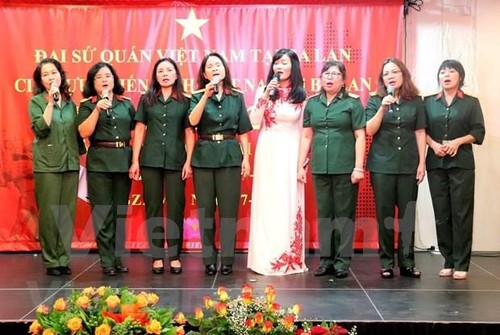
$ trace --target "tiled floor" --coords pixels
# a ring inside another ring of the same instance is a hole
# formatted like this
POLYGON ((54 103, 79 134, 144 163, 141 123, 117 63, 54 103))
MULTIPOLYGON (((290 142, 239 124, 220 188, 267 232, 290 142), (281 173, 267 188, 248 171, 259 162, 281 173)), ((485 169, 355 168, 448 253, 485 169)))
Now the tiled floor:
POLYGON ((162 275, 152 275, 150 258, 146 254, 134 253, 126 257, 126 263, 130 268, 130 273, 109 277, 102 274, 97 255, 78 253, 72 255, 71 267, 74 273, 70 276, 52 277, 46 276, 39 254, 0 254, 0 301, 9 303, 0 303, 0 322, 30 321, 34 319, 35 310, 40 303, 50 304, 55 298, 67 295, 72 289, 93 286, 109 285, 115 287, 127 286, 138 291, 155 291, 160 297, 160 303, 189 312, 196 306, 202 304, 203 295, 212 294, 218 286, 225 286, 232 290, 231 296, 237 296, 243 283, 250 283, 259 294, 267 284, 273 285, 277 292, 277 301, 283 305, 303 304, 301 319, 314 320, 333 320, 347 322, 384 322, 479 323, 498 324, 500 330, 500 259, 493 257, 473 256, 468 280, 458 281, 448 278, 439 278, 437 274, 442 264, 441 255, 434 253, 417 253, 417 264, 423 273, 421 279, 401 278, 397 270, 393 280, 380 279, 378 257, 372 253, 355 255, 349 275, 346 279, 338 280, 332 277, 315 278, 312 273, 318 265, 318 256, 313 254, 307 256, 308 273, 279 277, 267 277, 258 275, 246 269, 246 253, 238 254, 233 275, 227 276, 217 275, 213 277, 205 276, 200 254, 186 254, 182 256, 183 270, 182 275, 172 275, 167 271, 162 275))

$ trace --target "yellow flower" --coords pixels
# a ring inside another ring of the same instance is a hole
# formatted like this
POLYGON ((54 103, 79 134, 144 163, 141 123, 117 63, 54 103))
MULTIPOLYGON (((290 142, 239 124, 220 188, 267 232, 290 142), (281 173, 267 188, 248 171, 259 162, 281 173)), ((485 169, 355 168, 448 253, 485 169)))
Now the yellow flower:
POLYGON ((207 295, 203 297, 204 303, 205 308, 210 308, 214 306, 214 302, 211 298, 211 297, 207 295))
POLYGON ((147 295, 148 303, 152 305, 155 305, 159 300, 159 299, 158 295, 154 293, 151 293, 147 295))
POLYGON ((184 335, 185 333, 184 327, 182 326, 180 326, 176 328, 176 335, 184 335))
POLYGON ((82 290, 82 294, 90 298, 91 297, 95 294, 95 289, 92 287, 87 287, 82 290))
POLYGON ((87 309, 89 307, 90 301, 89 297, 87 295, 83 295, 79 297, 78 297, 76 301, 76 305, 83 309, 87 309))
POLYGON ((224 287, 219 287, 217 291, 217 295, 218 295, 220 300, 223 301, 227 301, 229 298, 229 294, 228 296, 227 289, 224 287))
POLYGON ((161 332, 162 326, 161 328, 161 323, 157 320, 154 319, 150 321, 150 323, 146 326, 146 330, 147 334, 154 334, 159 335, 161 332))
POLYGON ((39 307, 38 307, 36 312, 42 314, 48 314, 49 312, 49 307, 45 305, 39 305, 39 307))
POLYGON ((195 319, 198 320, 204 319, 203 318, 204 315, 202 309, 200 307, 196 307, 194 310, 195 315, 195 319))
POLYGON ((75 334, 78 331, 82 329, 82 319, 78 317, 74 317, 70 319, 69 319, 66 324, 69 329, 71 330, 71 334, 75 334))
POLYGON ((302 306, 298 304, 294 304, 296 305, 293 305, 292 310, 295 315, 299 315, 302 309, 302 306))
POLYGON ((42 334, 43 335, 56 335, 55 331, 53 331, 53 330, 49 328, 50 329, 45 329, 42 334))
POLYGON ((249 284, 244 284, 242 288, 242 295, 250 293, 248 294, 252 295, 253 294, 253 290, 252 286, 248 285, 249 284))
POLYGON ((291 314, 290 314, 286 316, 283 322, 283 324, 287 329, 291 329, 294 325, 295 319, 295 315, 291 314))
POLYGON ((55 302, 53 306, 53 309, 57 311, 62 311, 66 310, 67 305, 65 299, 63 298, 58 298, 55 302))
POLYGON ((105 293, 107 288, 104 286, 100 286, 96 291, 96 293, 99 295, 97 296, 103 297, 105 293))
POLYGON ((182 325, 185 324, 186 320, 185 315, 181 312, 179 312, 175 315, 174 320, 175 322, 182 325))
POLYGON ((110 335, 111 331, 111 327, 109 325, 105 324, 101 324, 101 325, 97 327, 95 331, 95 335, 110 335))
POLYGON ((34 335, 40 334, 40 333, 42 330, 42 328, 40 324, 36 319, 30 326, 29 329, 29 333, 30 333, 34 335))
POLYGON ((216 313, 220 316, 227 316, 227 305, 226 303, 218 302, 216 304, 215 302, 215 307, 216 313))
POLYGON ((139 308, 142 308, 147 306, 148 304, 148 300, 147 293, 143 292, 138 295, 137 296, 137 301, 136 303, 139 308))
POLYGON ((109 295, 111 296, 107 297, 105 302, 106 302, 108 308, 113 309, 117 307, 120 303, 120 298, 116 295, 109 295))

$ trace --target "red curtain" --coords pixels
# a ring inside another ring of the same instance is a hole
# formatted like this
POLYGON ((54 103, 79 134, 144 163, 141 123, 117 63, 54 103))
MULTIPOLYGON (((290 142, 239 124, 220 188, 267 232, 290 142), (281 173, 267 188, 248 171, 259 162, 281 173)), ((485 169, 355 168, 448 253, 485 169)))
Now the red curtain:
MULTIPOLYGON (((369 92, 376 89, 376 79, 381 62, 387 57, 400 57, 402 49, 403 6, 401 1, 330 1, 320 4, 309 1, 307 5, 243 5, 249 1, 212 1, 213 7, 196 0, 190 3, 168 3, 161 1, 84 1, 88 4, 105 4, 101 6, 79 6, 81 1, 71 1, 75 5, 51 6, 62 1, 44 1, 45 5, 24 5, 25 1, 3 1, 0 10, 0 43, 6 48, 0 62, 0 75, 3 85, 0 96, 0 251, 19 251, 40 249, 36 238, 37 212, 34 196, 30 123, 27 108, 32 91, 32 73, 37 63, 44 57, 54 57, 61 61, 67 72, 75 101, 79 102, 87 70, 97 61, 111 62, 117 69, 128 94, 136 104, 147 86, 153 63, 160 57, 170 57, 177 61, 183 74, 185 88, 191 91, 202 58, 206 52, 217 51, 226 57, 236 85, 243 89, 248 107, 252 104, 255 92, 267 74, 272 55, 277 48, 286 47, 295 49, 300 56, 307 92, 312 93, 319 88, 318 74, 325 60, 336 59, 343 61, 347 67, 349 91, 360 95, 365 102, 369 92)), ((372 193, 366 179, 360 187, 355 248, 377 248, 372 193)), ((134 182, 130 198, 130 214, 127 226, 128 247, 136 249, 147 248, 141 185, 134 182)), ((95 247, 88 203, 79 199, 73 247, 82 249, 95 247)), ((192 183, 188 182, 185 241, 187 248, 195 249, 200 247, 192 183)), ((237 248, 246 248, 251 196, 251 178, 243 181, 237 248)), ((306 189, 307 248, 317 248, 317 237, 314 195, 310 181, 306 189)), ((257 140, 258 130, 254 130, 251 137, 253 149, 257 140)))

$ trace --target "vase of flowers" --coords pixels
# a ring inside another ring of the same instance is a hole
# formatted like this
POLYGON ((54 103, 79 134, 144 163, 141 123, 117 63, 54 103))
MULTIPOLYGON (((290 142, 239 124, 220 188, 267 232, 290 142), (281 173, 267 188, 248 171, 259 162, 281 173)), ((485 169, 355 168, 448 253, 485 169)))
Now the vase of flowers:
POLYGON ((356 326, 353 326, 350 331, 339 325, 334 322, 323 322, 319 324, 314 325, 309 322, 303 322, 300 329, 297 329, 295 335, 357 335, 357 331, 356 326))
POLYGON ((198 331, 189 331, 188 335, 200 334, 205 335, 215 334, 220 335, 259 335, 263 334, 276 335, 294 335, 297 328, 295 323, 300 312, 301 306, 296 304, 291 307, 283 307, 275 301, 276 295, 274 288, 271 286, 267 286, 263 296, 254 296, 254 290, 250 285, 246 284, 242 287, 241 294, 233 300, 225 287, 219 287, 215 297, 207 296, 203 298, 204 304, 194 309, 193 315, 186 318, 189 324, 198 329, 198 331))
POLYGON ((127 288, 114 289, 102 286, 96 289, 92 287, 86 288, 80 291, 73 291, 68 298, 58 298, 51 308, 45 305, 40 305, 36 312, 36 320, 30 325, 29 332, 33 335, 145 335, 149 334, 160 335, 181 335, 185 333, 182 325, 176 325, 173 315, 173 308, 162 308, 157 305, 159 298, 156 294, 143 292, 136 294, 127 288))

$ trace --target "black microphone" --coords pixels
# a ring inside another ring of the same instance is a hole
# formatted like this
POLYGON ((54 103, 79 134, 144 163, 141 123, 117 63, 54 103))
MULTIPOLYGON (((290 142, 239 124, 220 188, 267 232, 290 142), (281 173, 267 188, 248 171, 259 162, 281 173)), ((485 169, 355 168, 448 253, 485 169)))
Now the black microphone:
POLYGON ((216 93, 216 96, 219 92, 219 88, 218 85, 220 81, 220 79, 219 75, 214 75, 213 79, 218 79, 214 86, 213 87, 213 91, 215 95, 216 93))
MULTIPOLYGON (((388 85, 387 90, 388 95, 394 96, 394 88, 393 86, 389 86, 388 85)), ((391 113, 393 112, 393 104, 391 104, 389 108, 390 108, 388 112, 391 113)))
POLYGON ((53 98, 55 102, 58 102, 60 98, 60 94, 59 89, 56 83, 54 82, 52 82, 51 85, 51 87, 57 89, 57 91, 53 93, 53 98))
MULTIPOLYGON (((101 94, 102 94, 102 99, 108 100, 109 102, 109 94, 107 90, 103 90, 101 94)), ((107 109, 105 110, 107 117, 111 117, 109 110, 110 109, 107 109)))
MULTIPOLYGON (((276 88, 272 90, 269 94, 269 97, 272 101, 278 94, 279 96, 279 91, 277 87, 276 88)), ((277 80, 279 83, 281 73, 280 72, 276 72, 273 77, 272 80, 277 80)))

